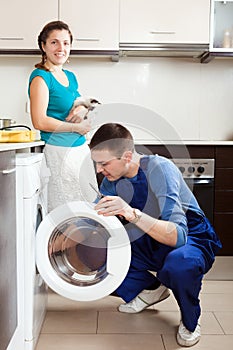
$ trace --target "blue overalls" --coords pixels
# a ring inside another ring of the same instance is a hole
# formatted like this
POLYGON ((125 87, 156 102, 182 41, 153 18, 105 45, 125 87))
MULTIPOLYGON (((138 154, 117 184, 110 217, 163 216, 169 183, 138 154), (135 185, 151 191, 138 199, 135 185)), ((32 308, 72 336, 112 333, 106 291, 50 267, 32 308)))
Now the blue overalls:
MULTIPOLYGON (((120 296, 125 302, 129 302, 134 298, 144 289, 152 289, 151 286, 159 286, 161 283, 172 290, 175 297, 180 308, 182 321, 187 329, 192 332, 195 330, 201 312, 200 307, 199 295, 201 288, 203 276, 211 267, 214 261, 216 252, 222 246, 212 226, 201 210, 197 212, 188 209, 186 213, 188 232, 187 240, 186 244, 178 248, 170 247, 160 243, 141 231, 134 225, 129 223, 125 225, 131 241, 132 255, 130 267, 127 276, 114 293, 120 296), (148 271, 158 272, 156 277, 148 271)), ((151 215, 151 211, 147 212, 145 202, 153 202, 151 198, 157 195, 149 190, 149 181, 147 172, 149 158, 144 156, 141 160, 140 167, 136 179, 124 181, 117 181, 113 184, 103 181, 101 187, 101 191, 105 194, 118 195, 121 197, 133 207, 141 210, 151 215), (108 185, 115 187, 115 193, 108 192, 108 185)))

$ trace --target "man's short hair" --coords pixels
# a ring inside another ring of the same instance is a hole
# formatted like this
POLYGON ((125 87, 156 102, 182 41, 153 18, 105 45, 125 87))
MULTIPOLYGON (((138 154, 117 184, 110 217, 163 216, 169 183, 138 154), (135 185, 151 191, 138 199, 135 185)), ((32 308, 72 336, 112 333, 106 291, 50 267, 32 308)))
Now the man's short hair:
POLYGON ((106 150, 118 157, 121 157, 125 151, 134 151, 134 141, 132 135, 129 130, 120 124, 114 123, 106 123, 99 127, 91 139, 89 146, 91 150, 97 150, 99 151, 106 150))

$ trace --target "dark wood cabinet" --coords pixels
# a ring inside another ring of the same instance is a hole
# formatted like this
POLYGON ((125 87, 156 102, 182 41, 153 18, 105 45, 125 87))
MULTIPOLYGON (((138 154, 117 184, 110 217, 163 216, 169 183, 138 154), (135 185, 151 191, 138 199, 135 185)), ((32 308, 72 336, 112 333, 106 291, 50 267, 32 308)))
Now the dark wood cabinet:
POLYGON ((214 225, 215 229, 219 236, 222 242, 223 248, 220 250, 219 255, 228 256, 233 256, 233 237, 232 233, 233 213, 233 146, 216 146, 215 151, 215 194, 214 217, 214 225))

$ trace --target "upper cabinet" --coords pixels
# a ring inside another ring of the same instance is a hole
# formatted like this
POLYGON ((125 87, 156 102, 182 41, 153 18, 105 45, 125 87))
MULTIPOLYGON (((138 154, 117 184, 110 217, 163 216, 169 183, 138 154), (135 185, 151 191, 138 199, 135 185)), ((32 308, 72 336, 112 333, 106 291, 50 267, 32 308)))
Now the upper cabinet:
POLYGON ((0 50, 38 50, 37 38, 41 30, 45 24, 51 21, 60 19, 65 22, 70 26, 74 39, 72 50, 96 50, 115 51, 119 49, 119 0, 49 0, 41 0, 39 4, 40 8, 38 11, 38 3, 34 0, 22 0, 18 1, 8 0, 4 5, 4 7, 0 14, 0 50))
POLYGON ((49 21, 58 19, 58 0, 40 0, 40 2, 33 0, 21 0, 17 1, 11 0, 7 0, 2 7, 0 13, 0 49, 38 49, 37 38, 43 26, 49 21))
POLYGON ((158 43, 207 44, 209 43, 209 26, 210 4, 209 0, 136 0, 120 0, 120 44, 133 43, 149 44, 158 43))
POLYGON ((72 49, 75 50, 119 50, 119 0, 60 0, 59 18, 69 24, 74 38, 72 49))
POLYGON ((211 11, 210 34, 210 51, 219 52, 223 52, 221 53, 233 51, 233 0, 224 1, 216 0, 211 0, 211 11))

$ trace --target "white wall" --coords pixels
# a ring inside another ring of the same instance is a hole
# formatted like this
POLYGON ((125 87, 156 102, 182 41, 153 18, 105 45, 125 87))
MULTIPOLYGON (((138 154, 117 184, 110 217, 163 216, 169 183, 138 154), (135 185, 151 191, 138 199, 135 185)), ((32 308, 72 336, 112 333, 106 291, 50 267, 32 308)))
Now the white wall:
MULTIPOLYGON (((167 124, 163 131, 158 132, 158 136, 166 140, 178 139, 187 140, 233 140, 233 59, 216 59, 207 64, 201 64, 190 59, 152 58, 125 58, 116 63, 106 58, 79 58, 71 57, 70 62, 65 68, 75 71, 79 81, 81 94, 96 97, 104 104, 109 104, 113 107, 117 106, 115 114, 113 113, 113 120, 119 116, 119 121, 127 121, 127 113, 131 113, 131 110, 124 109, 124 104, 138 106, 138 111, 135 115, 135 125, 139 121, 148 130, 157 130, 167 124), (164 122, 158 124, 158 116, 164 122)), ((21 123, 31 126, 30 115, 26 113, 27 91, 28 78, 36 62, 40 60, 39 56, 29 57, 8 57, 0 56, 0 117, 9 117, 15 119, 17 123, 21 123)), ((102 119, 100 114, 100 124, 102 119)))

